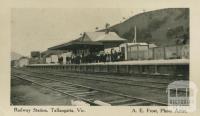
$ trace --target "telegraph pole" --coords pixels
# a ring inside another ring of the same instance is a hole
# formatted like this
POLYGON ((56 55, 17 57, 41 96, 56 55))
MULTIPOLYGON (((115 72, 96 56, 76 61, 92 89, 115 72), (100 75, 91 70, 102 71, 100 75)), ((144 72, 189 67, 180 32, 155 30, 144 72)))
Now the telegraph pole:
POLYGON ((133 43, 136 43, 137 39, 137 33, 136 26, 134 26, 134 36, 133 43))

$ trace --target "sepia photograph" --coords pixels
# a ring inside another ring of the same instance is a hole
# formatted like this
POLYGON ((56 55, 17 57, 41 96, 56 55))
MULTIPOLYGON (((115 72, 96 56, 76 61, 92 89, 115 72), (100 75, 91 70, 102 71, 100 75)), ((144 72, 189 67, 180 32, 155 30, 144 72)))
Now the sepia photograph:
POLYGON ((11 21, 10 25, 11 31, 10 86, 10 106, 190 106, 190 95, 196 93, 190 85, 190 8, 96 8, 11 8, 11 21))

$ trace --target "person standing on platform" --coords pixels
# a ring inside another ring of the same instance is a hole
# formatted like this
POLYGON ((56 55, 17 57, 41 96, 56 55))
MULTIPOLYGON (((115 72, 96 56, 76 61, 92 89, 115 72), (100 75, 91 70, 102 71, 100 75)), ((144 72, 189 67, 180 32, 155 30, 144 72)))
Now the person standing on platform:
POLYGON ((62 56, 60 57, 61 63, 62 65, 63 63, 63 57, 62 56))
POLYGON ((113 61, 117 61, 117 53, 115 49, 113 56, 113 61))

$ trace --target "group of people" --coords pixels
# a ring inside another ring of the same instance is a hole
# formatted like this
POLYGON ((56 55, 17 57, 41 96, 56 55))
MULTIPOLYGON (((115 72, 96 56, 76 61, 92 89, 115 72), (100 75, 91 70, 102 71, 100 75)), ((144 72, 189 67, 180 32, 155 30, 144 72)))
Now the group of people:
POLYGON ((98 61, 101 62, 110 62, 123 61, 124 59, 124 54, 123 54, 120 52, 116 52, 112 53, 111 51, 111 54, 102 54, 98 56, 98 61))
MULTIPOLYGON (((113 52, 109 53, 111 54, 107 53, 103 53, 99 54, 91 53, 90 54, 85 56, 86 55, 78 55, 76 56, 74 55, 70 57, 66 57, 66 64, 73 64, 88 63, 93 63, 106 62, 110 62, 123 61, 124 59, 124 54, 120 52, 116 52, 117 51, 113 52)), ((58 60, 59 64, 63 64, 63 58, 62 56, 58 58, 58 60)))

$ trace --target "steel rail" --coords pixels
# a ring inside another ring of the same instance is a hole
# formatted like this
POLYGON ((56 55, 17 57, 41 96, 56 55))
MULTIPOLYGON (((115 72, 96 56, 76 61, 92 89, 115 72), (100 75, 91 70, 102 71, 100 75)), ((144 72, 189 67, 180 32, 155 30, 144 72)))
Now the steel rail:
POLYGON ((79 97, 69 93, 64 92, 54 88, 50 87, 40 84, 37 82, 31 81, 33 80, 26 79, 22 77, 16 75, 12 75, 16 78, 18 78, 32 83, 40 86, 46 88, 50 89, 63 94, 69 96, 73 97, 77 99, 79 99, 88 103, 91 105, 94 105, 98 106, 100 105, 96 104, 93 102, 89 100, 79 97))
POLYGON ((24 74, 23 72, 23 75, 25 75, 38 78, 47 80, 51 80, 55 82, 60 82, 66 84, 70 84, 85 88, 94 90, 103 92, 108 93, 115 95, 116 95, 128 98, 139 100, 146 101, 152 103, 159 104, 160 105, 167 106, 167 103, 160 102, 152 100, 147 100, 149 99, 135 97, 121 93, 117 92, 114 92, 109 90, 105 90, 97 88, 87 86, 79 84, 72 83, 68 82, 64 82, 59 80, 46 78, 38 76, 33 75, 35 76, 28 74, 24 74))
MULTIPOLYGON (((111 77, 99 76, 99 75, 94 77, 98 78, 102 78, 109 79, 114 79, 127 81, 140 82, 150 83, 163 84, 168 84, 168 82, 164 82, 150 81, 144 81, 138 80, 128 79, 117 77, 111 77)), ((58 73, 57 74, 63 73, 67 74, 71 74, 77 76, 84 76, 84 74, 78 74, 66 72, 61 71, 57 71, 58 73)), ((90 75, 92 74, 88 75, 88 73, 86 76, 92 77, 95 75, 90 75)), ((47 72, 52 73, 49 71, 44 71, 47 72)))
POLYGON ((118 82, 120 81, 116 82, 118 81, 104 80, 99 78, 97 79, 98 78, 93 79, 95 78, 81 77, 68 75, 58 74, 54 74, 49 72, 47 73, 43 72, 43 73, 40 72, 30 71, 28 72, 35 73, 49 75, 51 75, 60 76, 68 78, 77 78, 87 80, 99 81, 104 82, 115 83, 119 84, 123 84, 133 86, 138 86, 142 87, 151 88, 162 90, 166 88, 167 87, 163 87, 149 86, 139 84, 135 84, 124 82, 118 82))

